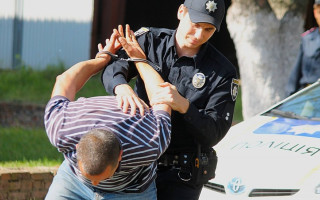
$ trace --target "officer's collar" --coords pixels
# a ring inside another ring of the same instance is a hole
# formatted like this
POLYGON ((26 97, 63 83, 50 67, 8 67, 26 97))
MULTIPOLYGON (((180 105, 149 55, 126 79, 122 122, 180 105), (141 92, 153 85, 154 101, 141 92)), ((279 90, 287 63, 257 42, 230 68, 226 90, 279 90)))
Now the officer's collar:
POLYGON ((168 48, 174 47, 175 49, 175 38, 177 30, 174 30, 173 34, 172 34, 170 39, 169 40, 168 44, 168 48))

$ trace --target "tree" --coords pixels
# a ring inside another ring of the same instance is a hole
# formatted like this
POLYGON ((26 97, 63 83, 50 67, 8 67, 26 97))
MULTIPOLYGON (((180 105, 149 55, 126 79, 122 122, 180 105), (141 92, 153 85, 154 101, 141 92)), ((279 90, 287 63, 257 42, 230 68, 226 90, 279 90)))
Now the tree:
POLYGON ((235 44, 241 79, 243 117, 245 119, 261 112, 273 104, 285 98, 284 89, 297 55, 300 42, 300 35, 303 31, 305 13, 308 1, 304 0, 233 0, 226 17, 228 29, 235 44))

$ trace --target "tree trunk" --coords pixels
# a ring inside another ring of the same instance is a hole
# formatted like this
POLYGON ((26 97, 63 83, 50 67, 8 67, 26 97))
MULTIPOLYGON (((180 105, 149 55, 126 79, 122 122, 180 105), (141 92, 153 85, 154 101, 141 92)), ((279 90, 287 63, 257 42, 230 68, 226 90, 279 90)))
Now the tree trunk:
POLYGON ((290 73, 297 56, 300 42, 300 35, 303 31, 304 17, 307 1, 303 0, 233 0, 231 5, 228 10, 226 19, 230 34, 235 44, 241 79, 242 103, 242 110, 244 119, 250 117, 263 111, 273 104, 285 98, 284 90, 290 73))

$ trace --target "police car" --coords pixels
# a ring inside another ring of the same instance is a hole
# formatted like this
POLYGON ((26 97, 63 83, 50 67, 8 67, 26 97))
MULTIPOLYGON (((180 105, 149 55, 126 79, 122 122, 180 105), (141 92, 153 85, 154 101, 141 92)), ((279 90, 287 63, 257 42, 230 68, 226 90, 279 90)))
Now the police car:
POLYGON ((231 127, 227 135, 218 145, 214 147, 217 152, 218 158, 218 163, 216 171, 216 177, 208 182, 203 189, 200 198, 202 200, 231 200, 236 199, 247 200, 272 200, 320 200, 320 78, 316 83, 294 94, 260 114, 231 127))

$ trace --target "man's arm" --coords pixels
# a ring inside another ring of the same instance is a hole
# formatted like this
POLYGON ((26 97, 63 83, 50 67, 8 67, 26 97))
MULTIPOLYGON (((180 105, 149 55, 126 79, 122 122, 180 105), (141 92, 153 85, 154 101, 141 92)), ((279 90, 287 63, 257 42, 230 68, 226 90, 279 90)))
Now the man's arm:
POLYGON ((58 76, 57 76, 55 84, 52 92, 51 97, 59 95, 67 97, 70 101, 73 101, 77 92, 80 90, 89 78, 98 72, 109 62, 110 58, 109 59, 101 58, 95 58, 97 59, 93 59, 85 61, 80 62, 76 64, 70 68, 62 74, 58 76))
MULTIPOLYGON (((67 97, 71 101, 73 101, 77 92, 78 92, 89 79, 92 76, 100 71, 111 59, 110 55, 102 55, 94 59, 89 60, 80 62, 76 64, 57 77, 51 96, 51 97, 59 95, 67 97)), ((106 40, 105 50, 112 52, 116 51, 121 47, 116 41, 116 35, 114 32, 109 39, 106 40)))
MULTIPOLYGON (((160 87, 159 85, 165 82, 162 78, 148 63, 144 62, 135 62, 136 67, 144 83, 147 93, 149 100, 151 100, 156 92, 160 87)), ((126 38, 124 38, 124 33, 119 28, 119 32, 118 39, 123 48, 131 58, 135 58, 146 59, 146 57, 144 53, 136 39, 134 33, 131 31, 129 26, 127 24, 126 29, 126 38)), ((171 107, 166 104, 158 104, 154 106, 153 107, 154 110, 163 110, 167 112, 171 113, 171 107)))
MULTIPOLYGON (((127 112, 129 107, 131 107, 131 115, 134 115, 138 106, 139 109, 142 116, 145 109, 148 109, 148 105, 142 99, 141 100, 128 83, 131 79, 138 75, 137 71, 133 64, 126 61, 120 60, 122 61, 115 61, 108 65, 105 69, 102 74, 102 82, 104 86, 106 91, 111 94, 115 94, 117 97, 118 103, 125 113, 127 112)), ((122 49, 117 52, 118 57, 127 58, 128 56, 125 51, 122 49)), ((123 35, 123 29, 122 25, 118 25, 118 31, 123 35)), ((145 46, 140 46, 143 51, 145 52, 145 46)), ((143 45, 143 41, 139 43, 143 45)), ((141 40, 141 35, 140 38, 141 40)))

